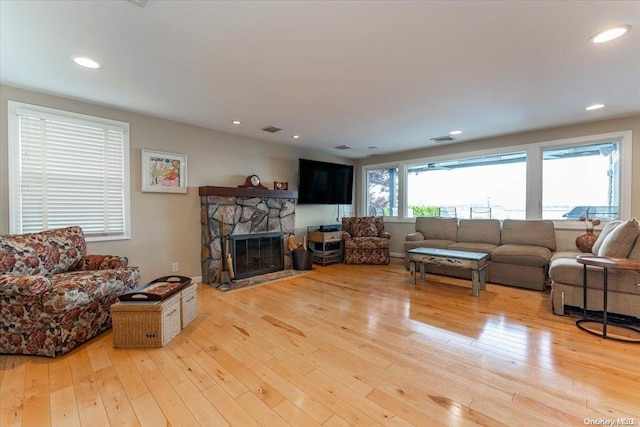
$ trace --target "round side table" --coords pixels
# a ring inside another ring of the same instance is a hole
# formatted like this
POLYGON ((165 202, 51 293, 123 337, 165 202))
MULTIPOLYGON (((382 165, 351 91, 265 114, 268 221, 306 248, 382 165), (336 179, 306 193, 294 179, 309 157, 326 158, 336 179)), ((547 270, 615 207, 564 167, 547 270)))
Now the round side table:
MULTIPOLYGON (((583 318, 575 322, 577 327, 587 332, 607 339, 607 338, 618 341, 633 343, 640 343, 640 339, 637 340, 607 336, 607 304, 608 282, 608 269, 640 271, 640 260, 584 255, 579 255, 576 260, 583 265, 583 318), (595 266, 603 269, 603 305, 602 334, 588 329, 581 324, 588 321, 587 314, 587 266, 595 266)), ((627 325, 610 322, 612 325, 640 333, 640 330, 627 325)))

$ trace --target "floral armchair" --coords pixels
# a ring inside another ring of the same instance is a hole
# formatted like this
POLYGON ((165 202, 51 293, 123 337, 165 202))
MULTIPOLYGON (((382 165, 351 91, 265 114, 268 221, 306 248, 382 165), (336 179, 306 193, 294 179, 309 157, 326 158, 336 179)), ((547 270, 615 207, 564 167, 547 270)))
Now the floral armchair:
POLYGON ((45 355, 54 356, 67 353, 78 345, 110 328, 112 324, 110 308, 118 296, 136 287, 140 279, 140 274, 136 267, 127 267, 128 259, 124 257, 105 255, 86 255, 86 244, 82 229, 77 226, 29 234, 0 236, 0 353, 45 355))
POLYGON ((389 264, 390 260, 389 250, 390 234, 384 231, 384 223, 382 217, 351 217, 342 219, 343 233, 343 237, 345 249, 345 264, 389 264))

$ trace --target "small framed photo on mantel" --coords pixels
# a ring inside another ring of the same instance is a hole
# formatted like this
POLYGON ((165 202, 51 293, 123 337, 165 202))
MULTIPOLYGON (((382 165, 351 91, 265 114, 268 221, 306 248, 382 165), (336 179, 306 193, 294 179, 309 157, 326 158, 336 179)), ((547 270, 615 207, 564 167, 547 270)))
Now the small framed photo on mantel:
POLYGON ((187 155, 144 149, 141 150, 142 168, 142 192, 187 193, 187 155))
POLYGON ((274 190, 288 190, 288 182, 282 182, 274 181, 274 190))

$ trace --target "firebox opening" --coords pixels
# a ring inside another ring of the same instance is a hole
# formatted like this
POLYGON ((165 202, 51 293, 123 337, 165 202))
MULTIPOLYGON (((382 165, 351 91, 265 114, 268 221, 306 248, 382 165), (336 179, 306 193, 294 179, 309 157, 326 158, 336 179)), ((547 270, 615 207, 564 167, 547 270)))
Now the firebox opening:
POLYGON ((237 235, 230 236, 231 244, 231 254, 233 261, 235 275, 235 279, 240 279, 282 270, 284 269, 284 232, 272 232, 268 233, 237 235))

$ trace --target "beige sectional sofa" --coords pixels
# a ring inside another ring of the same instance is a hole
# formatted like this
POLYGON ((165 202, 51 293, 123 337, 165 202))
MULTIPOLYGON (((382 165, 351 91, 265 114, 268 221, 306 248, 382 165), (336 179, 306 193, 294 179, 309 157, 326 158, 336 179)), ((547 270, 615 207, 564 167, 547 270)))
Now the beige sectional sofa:
MULTIPOLYGON (((558 252, 553 255, 550 264, 549 274, 552 282, 551 300, 554 314, 565 315, 565 307, 570 306, 582 309, 584 304, 583 295, 583 265, 577 261, 577 255, 586 255, 579 252, 558 252)), ((640 260, 640 228, 636 219, 625 221, 611 221, 602 230, 592 249, 594 255, 633 259, 640 260)), ((608 312, 640 318, 640 272, 609 269, 608 276, 608 312)), ((595 311, 603 311, 603 272, 601 268, 595 267, 587 267, 588 298, 587 309, 595 311)))
MULTIPOLYGON (((405 265, 408 269, 408 250, 420 247, 460 250, 488 253, 490 257, 489 266, 486 272, 486 280, 489 282, 537 290, 545 290, 548 265, 553 253, 556 249, 554 222, 546 220, 526 220, 464 219, 433 217, 417 217, 415 226, 416 231, 406 236, 405 245, 405 265)), ((427 265, 425 271, 430 273, 470 279, 470 272, 452 267, 433 266, 427 265)))

